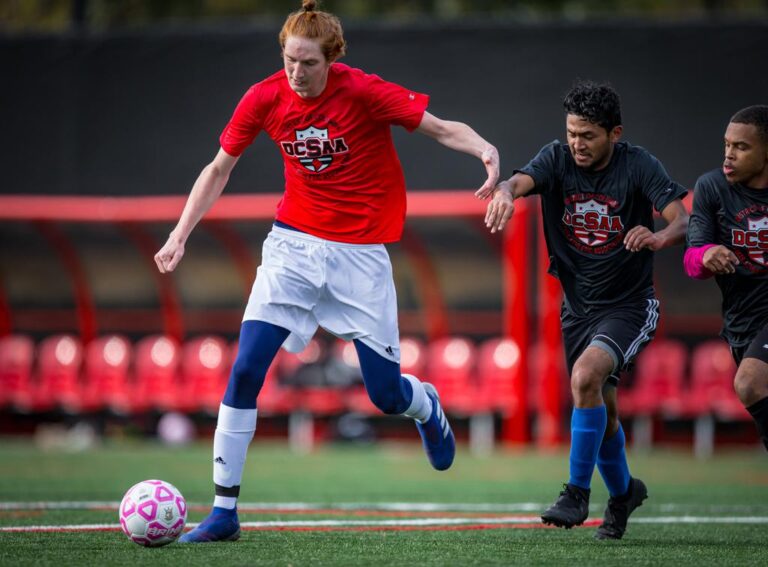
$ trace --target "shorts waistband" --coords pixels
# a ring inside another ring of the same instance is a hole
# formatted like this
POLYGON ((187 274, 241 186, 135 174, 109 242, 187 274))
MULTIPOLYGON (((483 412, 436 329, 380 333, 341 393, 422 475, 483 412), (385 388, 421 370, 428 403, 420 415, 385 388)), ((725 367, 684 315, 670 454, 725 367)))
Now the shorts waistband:
POLYGON ((288 229, 273 225, 270 233, 274 233, 284 238, 291 240, 298 240, 322 245, 335 248, 362 249, 375 249, 384 247, 384 245, 379 243, 369 244, 360 244, 340 242, 321 238, 298 230, 288 229))

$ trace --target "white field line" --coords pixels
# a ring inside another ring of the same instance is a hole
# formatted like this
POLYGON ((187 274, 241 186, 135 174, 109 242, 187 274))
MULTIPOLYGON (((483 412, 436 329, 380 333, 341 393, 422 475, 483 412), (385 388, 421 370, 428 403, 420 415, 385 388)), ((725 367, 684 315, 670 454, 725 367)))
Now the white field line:
MULTIPOLYGON (((514 516, 512 517, 473 518, 428 518, 384 520, 313 520, 246 522, 240 522, 241 528, 296 528, 307 527, 324 528, 347 527, 378 527, 447 526, 471 524, 504 524, 513 523, 517 524, 540 523, 540 517, 524 517, 514 516)), ((120 524, 81 524, 83 525, 35 526, 18 526, 0 527, 0 531, 81 531, 104 530, 120 530, 120 524)), ((186 528, 195 528, 199 523, 187 523, 186 528)))
MULTIPOLYGON (((238 509, 242 512, 258 512, 264 510, 306 511, 321 510, 413 512, 520 513, 537 513, 549 506, 552 502, 539 502, 495 504, 491 503, 424 503, 402 502, 333 503, 283 502, 238 502, 238 509)), ((680 517, 687 517, 695 509, 698 514, 715 516, 730 515, 758 516, 768 511, 768 505, 708 505, 704 506, 672 503, 657 504, 654 509, 661 513, 672 515, 679 512, 680 517)), ((91 510, 118 509, 119 501, 32 501, 30 502, 0 502, 0 511, 47 510, 91 510)), ((210 502, 204 503, 186 502, 190 508, 210 506, 210 502)), ((593 503, 589 509, 602 512, 604 503, 593 503)), ((643 510, 649 509, 647 504, 643 510)))
MULTIPOLYGON (((362 510, 408 512, 496 512, 501 513, 536 512, 545 508, 550 504, 538 503, 511 503, 507 504, 467 503, 446 504, 442 503, 399 503, 395 502, 373 503, 317 503, 295 502, 264 502, 248 503, 238 503, 238 511, 280 510, 304 511, 333 509, 338 510, 362 510)), ((119 501, 40 501, 38 502, 0 502, 0 511, 21 510, 75 510, 118 509, 119 501)), ((188 502, 188 507, 207 506, 211 504, 188 502)))
POLYGON ((49 532, 72 531, 115 531, 121 528, 119 524, 77 524, 73 525, 49 525, 27 526, 8 526, 0 527, 0 533, 5 532, 49 532))
MULTIPOLYGON (((509 517, 469 518, 432 518, 377 520, 319 520, 242 522, 241 527, 247 529, 286 528, 312 528, 377 527, 386 528, 401 527, 448 526, 509 524, 538 524, 542 520, 537 516, 522 517, 516 516, 509 517)), ((740 517, 684 516, 662 516, 658 517, 643 517, 633 518, 632 523, 655 524, 768 524, 768 517, 764 516, 740 517)), ((0 528, 0 532, 47 532, 70 531, 115 531, 120 529, 119 524, 76 524, 68 525, 6 526, 0 528)), ((188 523, 187 528, 195 528, 198 523, 188 523)))
MULTIPOLYGON (((274 520, 258 522, 242 522, 241 527, 248 529, 288 529, 315 528, 319 529, 380 527, 385 528, 439 526, 526 524, 534 525, 540 523, 540 516, 504 516, 499 514, 539 511, 546 506, 542 503, 474 504, 412 503, 339 503, 327 504, 292 502, 240 503, 239 508, 241 512, 276 511, 351 511, 437 513, 452 512, 497 514, 490 517, 434 517, 383 519, 354 519, 274 520)), ((756 510, 763 511, 764 507, 747 506, 713 507, 709 514, 691 515, 689 506, 666 503, 663 507, 667 515, 659 516, 641 516, 633 518, 633 523, 656 524, 768 524, 768 516, 754 514, 756 510), (681 511, 680 515, 668 515, 675 510, 681 511)), ((43 501, 39 502, 0 502, 0 511, 75 510, 92 510, 117 509, 118 503, 114 501, 43 501)), ((1 526, 0 532, 40 532, 118 530, 120 524, 75 524, 71 525, 1 526)), ((190 502, 190 506, 207 506, 190 502)), ((195 527, 197 523, 188 523, 189 528, 195 527)))
POLYGON ((668 516, 644 517, 633 517, 630 522, 634 523, 661 524, 739 524, 768 524, 768 516, 668 516))

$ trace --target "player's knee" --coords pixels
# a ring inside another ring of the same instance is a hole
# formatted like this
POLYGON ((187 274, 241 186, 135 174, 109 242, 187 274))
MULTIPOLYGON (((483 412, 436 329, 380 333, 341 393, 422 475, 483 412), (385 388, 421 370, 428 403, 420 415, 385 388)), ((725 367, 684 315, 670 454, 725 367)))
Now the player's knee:
POLYGON ((740 369, 736 374, 734 381, 734 389, 741 402, 746 405, 750 405, 750 402, 756 397, 757 384, 754 376, 747 372, 745 372, 740 369))
POLYGON ((585 398, 592 398, 601 396, 603 377, 593 370, 584 368, 574 368, 571 378, 571 389, 575 400, 579 400, 585 398))
POLYGON ((225 400, 231 400, 238 404, 233 407, 240 407, 240 404, 249 400, 255 400, 263 384, 265 374, 261 370, 261 365, 256 365, 250 364, 248 358, 238 356, 231 372, 225 396, 225 400))

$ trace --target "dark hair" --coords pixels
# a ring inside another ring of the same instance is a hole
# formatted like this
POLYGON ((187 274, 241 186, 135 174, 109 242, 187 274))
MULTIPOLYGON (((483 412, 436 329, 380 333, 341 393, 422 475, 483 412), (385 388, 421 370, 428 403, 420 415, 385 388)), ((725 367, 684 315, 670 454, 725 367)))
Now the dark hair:
POLYGON ((577 80, 565 96, 563 102, 566 113, 578 116, 609 131, 622 124, 619 94, 607 83, 600 84, 590 81, 577 80))
POLYGON ((738 111, 730 120, 731 123, 749 124, 753 125, 757 128, 759 137, 763 143, 768 145, 768 105, 753 105, 738 111))
POLYGON ((339 20, 335 15, 317 9, 319 2, 315 0, 303 0, 301 9, 290 14, 287 18, 279 35, 280 48, 284 50, 287 37, 294 36, 319 40, 321 49, 327 61, 332 62, 343 56, 346 51, 346 43, 343 37, 343 30, 339 20))

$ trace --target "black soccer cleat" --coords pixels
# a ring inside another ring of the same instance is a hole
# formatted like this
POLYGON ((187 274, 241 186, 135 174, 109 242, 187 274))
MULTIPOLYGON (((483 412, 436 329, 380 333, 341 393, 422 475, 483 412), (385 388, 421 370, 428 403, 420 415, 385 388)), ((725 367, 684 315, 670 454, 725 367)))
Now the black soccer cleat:
POLYGON ((558 500, 542 514, 541 518, 544 524, 552 525, 569 529, 575 526, 582 525, 587 518, 589 511, 589 505, 590 489, 582 488, 572 484, 565 484, 558 500))
POLYGON ((605 510, 603 523, 598 528, 594 537, 599 540, 613 539, 617 540, 622 538, 626 530, 628 519, 631 513, 642 504, 648 495, 647 488, 640 479, 630 478, 629 488, 627 494, 621 497, 615 498, 613 497, 609 498, 607 506, 605 510))

